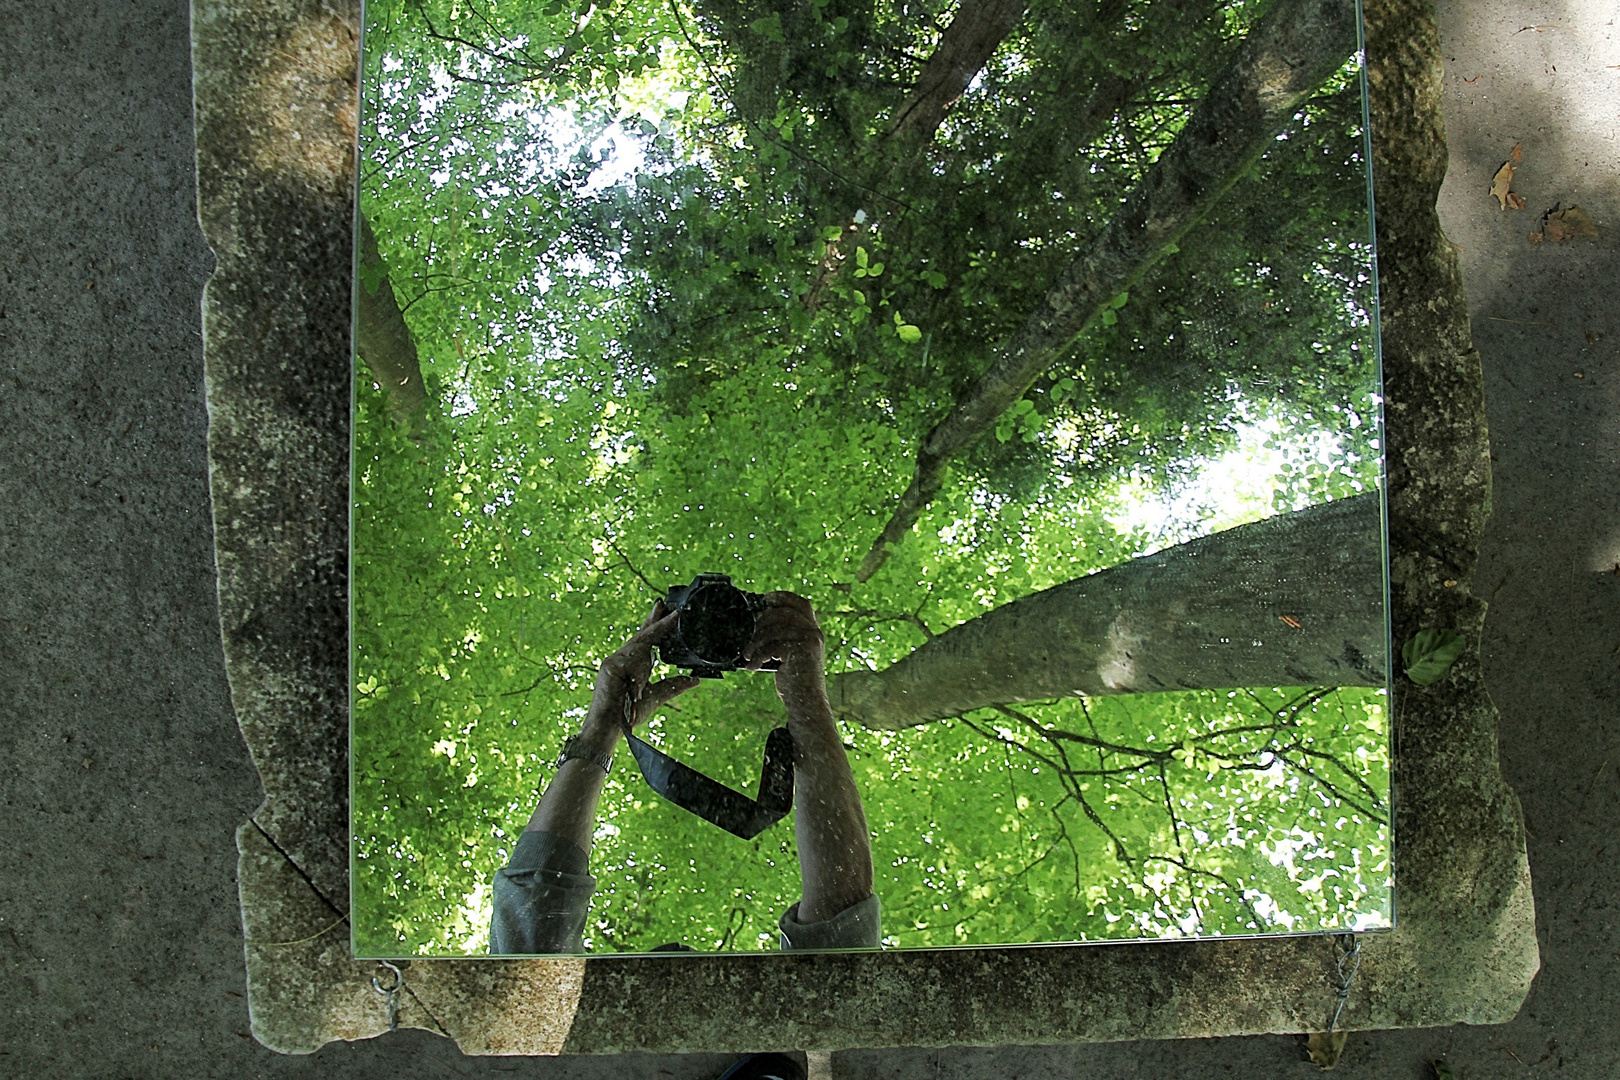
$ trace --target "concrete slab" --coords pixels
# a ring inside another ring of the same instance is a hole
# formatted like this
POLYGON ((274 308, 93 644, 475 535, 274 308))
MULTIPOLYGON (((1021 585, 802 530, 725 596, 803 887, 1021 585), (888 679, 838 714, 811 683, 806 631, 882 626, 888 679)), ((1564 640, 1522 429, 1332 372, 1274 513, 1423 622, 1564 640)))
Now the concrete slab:
MULTIPOLYGON (((293 1053, 386 1030, 367 963, 342 961, 322 929, 346 911, 344 747, 348 317, 357 9, 315 9, 287 0, 199 0, 194 20, 201 221, 221 261, 205 297, 211 464, 226 665, 244 736, 265 783, 266 803, 239 834, 253 1034, 271 1048, 293 1053)), ((465 1051, 521 1053, 794 1049, 828 1051, 867 1046, 1074 1042, 1317 1030, 1332 1014, 1337 943, 1322 937, 894 954, 545 961, 414 961, 406 981, 476 993, 465 974, 477 970, 487 993, 449 1014, 423 998, 400 1021, 454 1037, 465 1051)), ((1480 370, 1470 342, 1454 248, 1440 234, 1433 203, 1445 169, 1438 37, 1425 7, 1390 0, 1367 13, 1388 418, 1393 609, 1397 642, 1430 625, 1460 628, 1476 641, 1484 607, 1468 590, 1490 489, 1480 370)), ((1538 964, 1520 811, 1496 769, 1494 712, 1471 657, 1435 688, 1397 687, 1395 828, 1400 926, 1365 939, 1357 985, 1342 1019, 1349 1028, 1502 1021, 1518 1010, 1538 964)))
MULTIPOLYGON (((208 526, 199 295, 210 264, 195 217, 187 6, 182 0, 127 0, 118 4, 42 2, 6 5, 1 36, 0 297, 0 576, 0 700, 8 703, 8 753, 0 758, 0 996, 0 1075, 70 1077, 530 1076, 534 1077, 716 1077, 730 1059, 720 1055, 593 1055, 535 1059, 462 1057, 449 1041, 418 1029, 289 1057, 267 1051, 248 1035, 233 829, 257 806, 261 792, 228 703, 208 526)), ((1620 523, 1613 493, 1616 305, 1613 237, 1548 262, 1463 235, 1505 219, 1483 190, 1511 145, 1539 126, 1559 134, 1543 146, 1526 139, 1526 197, 1614 193, 1614 4, 1440 3, 1452 176, 1441 196, 1442 220, 1460 252, 1483 370, 1496 476, 1475 591, 1491 603, 1483 647, 1485 685, 1501 710, 1502 770, 1524 801, 1542 967, 1523 1010, 1508 1024, 1353 1033, 1339 1075, 1427 1079, 1437 1057, 1470 1080, 1548 1074, 1592 1080, 1620 1075, 1613 969, 1620 952, 1620 877, 1609 846, 1620 807, 1615 580, 1583 568, 1620 523), (1540 320, 1549 300, 1592 316, 1550 329, 1501 320, 1540 320), (1476 285, 1505 258, 1515 270, 1503 292, 1476 285), (1582 33, 1522 29, 1571 21, 1582 33)), ((1315 1074, 1289 1035, 1065 1046, 862 1050, 834 1054, 833 1073, 842 1077, 1265 1077, 1315 1074)))

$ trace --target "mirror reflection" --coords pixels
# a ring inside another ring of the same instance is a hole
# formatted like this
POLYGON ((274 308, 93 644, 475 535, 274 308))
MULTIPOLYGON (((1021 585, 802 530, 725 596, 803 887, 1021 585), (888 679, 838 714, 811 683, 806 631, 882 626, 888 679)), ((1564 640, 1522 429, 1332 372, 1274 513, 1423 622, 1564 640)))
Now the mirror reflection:
POLYGON ((1380 928, 1391 924, 1381 424, 1363 99, 1354 5, 1336 0, 1036 0, 375 0, 366 5, 357 271, 352 565, 354 949, 363 956, 945 947, 1380 928))

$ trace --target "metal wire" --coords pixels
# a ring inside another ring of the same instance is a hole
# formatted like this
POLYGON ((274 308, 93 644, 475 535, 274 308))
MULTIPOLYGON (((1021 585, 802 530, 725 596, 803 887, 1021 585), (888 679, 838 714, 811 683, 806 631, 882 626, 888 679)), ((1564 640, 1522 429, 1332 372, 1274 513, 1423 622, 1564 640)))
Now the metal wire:
POLYGON ((1328 1029, 1329 1035, 1337 1031, 1339 1021, 1349 995, 1351 984, 1359 968, 1361 957, 1361 947, 1360 940, 1356 935, 1346 934, 1337 939, 1339 947, 1345 950, 1338 956, 1337 963, 1339 982, 1337 990, 1337 1003, 1328 1029), (1351 961, 1350 969, 1346 974, 1345 965, 1347 961, 1351 961))

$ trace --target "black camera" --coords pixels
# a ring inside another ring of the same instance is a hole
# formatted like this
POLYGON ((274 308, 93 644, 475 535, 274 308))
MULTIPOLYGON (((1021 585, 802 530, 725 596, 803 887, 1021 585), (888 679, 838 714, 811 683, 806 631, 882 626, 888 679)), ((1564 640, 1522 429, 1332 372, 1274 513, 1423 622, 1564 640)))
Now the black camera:
MULTIPOLYGON (((674 667, 687 668, 698 678, 721 678, 723 671, 742 669, 744 653, 753 636, 756 617, 765 607, 763 595, 735 588, 726 574, 699 573, 691 584, 671 587, 664 601, 665 608, 678 613, 674 628, 659 645, 661 660, 674 667)), ((761 670, 776 670, 781 662, 773 660, 761 665, 761 670)))

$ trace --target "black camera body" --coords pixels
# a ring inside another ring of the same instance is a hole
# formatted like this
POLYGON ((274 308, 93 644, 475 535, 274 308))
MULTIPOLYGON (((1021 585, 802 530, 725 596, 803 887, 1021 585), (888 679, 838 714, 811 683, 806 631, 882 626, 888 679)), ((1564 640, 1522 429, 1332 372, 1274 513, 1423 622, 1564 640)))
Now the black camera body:
MULTIPOLYGON (((671 587, 663 602, 666 608, 677 613, 676 625, 659 646, 662 661, 675 667, 686 668, 697 678, 721 678, 723 672, 743 668, 743 654, 753 637, 756 618, 764 606, 764 595, 737 589, 726 574, 699 573, 690 584, 671 587)), ((774 660, 761 665, 761 670, 776 670, 781 664, 774 660)))

